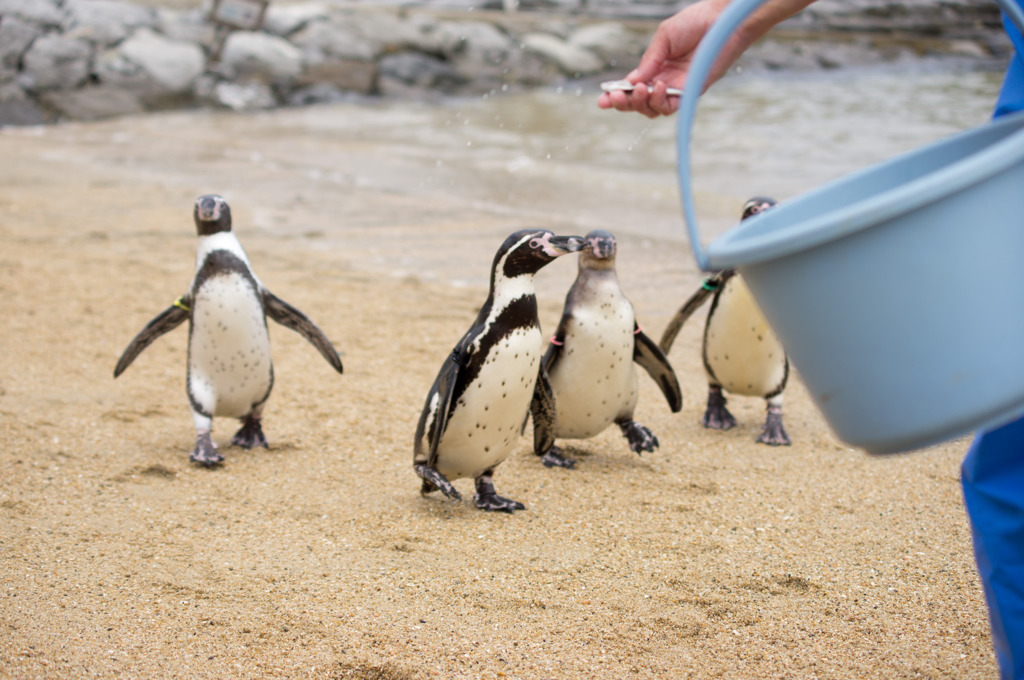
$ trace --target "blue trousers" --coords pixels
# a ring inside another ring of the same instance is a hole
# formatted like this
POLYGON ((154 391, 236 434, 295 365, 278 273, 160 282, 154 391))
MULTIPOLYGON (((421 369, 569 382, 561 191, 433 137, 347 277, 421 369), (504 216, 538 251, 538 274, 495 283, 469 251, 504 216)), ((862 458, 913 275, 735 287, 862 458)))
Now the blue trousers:
MULTIPOLYGON (((972 530, 976 560, 989 610, 993 642, 1000 675, 1003 680, 1024 680, 1024 417, 998 429, 980 434, 975 438, 962 465, 961 483, 972 530)), ((995 110, 994 117, 1024 109, 1024 43, 1019 32, 1003 18, 1016 51, 1007 72, 995 110)))

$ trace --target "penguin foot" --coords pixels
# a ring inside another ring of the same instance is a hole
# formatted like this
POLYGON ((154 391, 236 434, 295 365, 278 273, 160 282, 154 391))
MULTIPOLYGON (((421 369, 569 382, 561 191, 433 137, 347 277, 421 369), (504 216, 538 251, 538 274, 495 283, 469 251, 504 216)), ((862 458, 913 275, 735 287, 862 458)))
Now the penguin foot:
POLYGON ((659 447, 659 442, 657 438, 647 427, 632 420, 626 420, 617 423, 629 444, 629 448, 640 455, 644 451, 652 452, 659 447))
POLYGON ((541 461, 545 467, 551 468, 554 467, 561 467, 567 469, 574 469, 576 462, 574 459, 569 458, 562 455, 562 450, 556 446, 552 446, 548 451, 541 456, 541 461))
POLYGON ((238 446, 247 449, 258 447, 269 448, 268 443, 263 433, 260 418, 248 417, 242 420, 243 425, 233 437, 231 443, 234 446, 238 446))
POLYGON ((709 429, 726 430, 730 429, 736 426, 737 422, 735 418, 726 408, 726 399, 722 393, 721 387, 711 387, 708 394, 707 407, 702 421, 704 426, 709 429))
POLYGON ((196 445, 190 456, 190 461, 194 462, 207 467, 212 467, 218 465, 224 461, 224 457, 217 451, 217 446, 212 440, 211 433, 207 432, 197 436, 196 445))
POLYGON ((421 494, 426 495, 436 490, 440 490, 446 497, 458 501, 462 501, 462 496, 446 477, 435 469, 430 467, 425 464, 418 464, 413 466, 416 474, 422 478, 421 494))
POLYGON ((476 492, 474 499, 477 508, 487 511, 503 511, 511 514, 518 510, 525 510, 525 505, 517 501, 499 496, 496 493, 493 484, 489 475, 484 475, 475 479, 476 485, 476 492))
POLYGON ((756 442, 774 446, 787 446, 791 445, 791 441, 783 426, 781 410, 776 407, 769 407, 767 417, 762 429, 762 433, 756 438, 756 442))

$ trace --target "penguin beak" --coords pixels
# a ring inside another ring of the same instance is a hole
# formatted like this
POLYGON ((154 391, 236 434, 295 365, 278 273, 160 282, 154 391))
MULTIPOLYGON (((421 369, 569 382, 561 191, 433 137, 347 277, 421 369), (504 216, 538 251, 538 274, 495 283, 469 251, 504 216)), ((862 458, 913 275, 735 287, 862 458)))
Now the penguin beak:
POLYGON ((220 204, 214 197, 204 197, 198 201, 197 208, 197 213, 200 220, 205 221, 216 221, 220 216, 220 204))
POLYGON ((578 236, 551 236, 547 242, 558 255, 581 251, 586 244, 586 240, 578 236))
POLYGON ((607 259, 614 256, 616 248, 616 243, 614 239, 602 238, 591 238, 590 243, 591 251, 594 257, 598 259, 607 259))

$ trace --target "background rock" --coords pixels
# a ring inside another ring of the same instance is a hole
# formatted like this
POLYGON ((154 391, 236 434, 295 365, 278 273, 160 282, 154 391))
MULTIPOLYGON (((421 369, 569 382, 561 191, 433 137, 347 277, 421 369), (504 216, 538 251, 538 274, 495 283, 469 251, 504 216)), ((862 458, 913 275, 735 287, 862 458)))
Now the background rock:
POLYGON ((153 27, 156 23, 156 14, 152 9, 117 0, 66 0, 64 7, 66 13, 62 23, 63 30, 69 35, 85 39, 102 46, 118 43, 126 38, 136 29, 142 27, 153 27))
POLYGON ((21 87, 14 83, 0 84, 0 120, 12 125, 38 125, 47 121, 46 113, 34 100, 30 99, 21 87))
POLYGON ((30 91, 38 91, 50 89, 72 89, 82 84, 89 74, 90 62, 93 50, 88 41, 64 35, 50 34, 37 38, 25 54, 23 60, 22 81, 30 91))
POLYGON ((42 29, 13 15, 0 17, 0 82, 11 80, 17 75, 23 56, 32 42, 42 34, 42 29))
POLYGON ((41 99, 48 107, 66 118, 77 120, 94 120, 113 116, 140 113, 146 109, 135 93, 119 88, 99 85, 70 91, 53 91, 42 94, 41 99))
MULTIPOLYGON (((369 94, 391 96, 472 95, 508 88, 558 85, 582 78, 622 77, 639 59, 658 21, 676 11, 677 0, 520 0, 517 11, 499 11, 515 3, 499 0, 348 0, 341 6, 326 1, 272 2, 260 30, 219 32, 206 16, 209 0, 170 0, 89 0, 0 0, 0 124, 28 124, 202 104, 243 110, 369 94)), ((739 64, 752 69, 829 69, 868 64, 894 63, 910 59, 950 57, 985 68, 1002 67, 1010 51, 995 4, 985 0, 819 0, 746 53, 739 64)))
POLYGON ((239 31, 231 33, 225 43, 220 60, 221 66, 228 74, 245 81, 256 80, 268 83, 292 80, 302 72, 303 62, 301 50, 282 38, 264 33, 239 31))
POLYGON ((591 75, 598 73, 605 67, 604 61, 595 54, 586 48, 571 44, 553 35, 545 33, 531 33, 524 36, 522 40, 524 48, 536 53, 558 65, 562 72, 567 75, 577 77, 591 75))
POLYGON ((312 21, 329 19, 329 8, 323 3, 308 3, 307 4, 285 5, 270 5, 265 13, 263 28, 269 33, 282 37, 288 37, 312 21))
POLYGON ((56 0, 0 0, 0 16, 14 16, 48 28, 61 26, 63 15, 56 0))
POLYGON ((197 45, 173 40, 147 29, 140 29, 120 46, 119 51, 126 59, 135 64, 155 83, 160 87, 174 93, 186 91, 197 77, 204 71, 206 61, 203 52, 197 45))

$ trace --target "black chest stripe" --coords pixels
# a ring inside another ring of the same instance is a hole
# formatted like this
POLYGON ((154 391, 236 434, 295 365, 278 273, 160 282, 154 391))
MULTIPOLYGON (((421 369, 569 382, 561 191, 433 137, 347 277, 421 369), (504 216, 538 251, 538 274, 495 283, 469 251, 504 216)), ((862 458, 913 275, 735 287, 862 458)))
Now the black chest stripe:
MULTIPOLYGON (((470 334, 463 346, 457 350, 461 366, 450 406, 450 414, 468 386, 476 380, 484 363, 497 344, 518 330, 527 330, 539 326, 536 296, 530 293, 514 300, 502 310, 483 336, 470 334), (469 355, 466 354, 467 348, 475 341, 479 343, 479 350, 469 355)), ((481 311, 488 311, 492 305, 490 299, 481 311)), ((476 327, 480 328, 486 317, 477 321, 476 327)))
POLYGON ((207 255, 195 277, 195 286, 193 292, 197 291, 209 280, 219 275, 230 274, 238 274, 244 277, 255 292, 258 288, 257 283, 249 268, 243 260, 230 251, 220 249, 212 251, 207 255))

